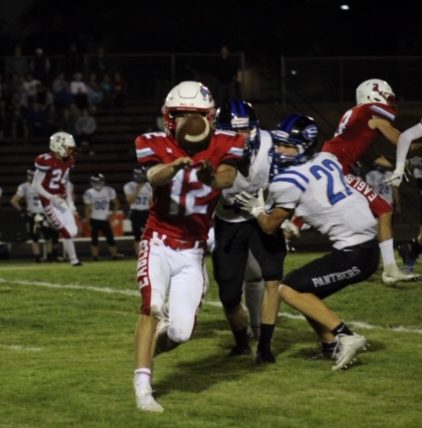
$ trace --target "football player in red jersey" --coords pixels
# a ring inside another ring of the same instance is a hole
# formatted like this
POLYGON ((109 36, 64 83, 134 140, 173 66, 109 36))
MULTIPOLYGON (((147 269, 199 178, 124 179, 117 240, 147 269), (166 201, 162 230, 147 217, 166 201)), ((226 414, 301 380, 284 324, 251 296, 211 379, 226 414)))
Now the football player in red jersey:
POLYGON ((392 144, 397 145, 400 133, 391 123, 395 118, 396 110, 394 103, 395 97, 393 90, 387 82, 379 79, 370 79, 361 83, 356 90, 356 97, 357 105, 345 113, 340 120, 337 130, 333 138, 324 143, 321 151, 333 153, 342 165, 348 183, 366 197, 373 213, 378 218, 378 237, 383 263, 383 270, 382 279, 384 283, 392 284, 398 281, 407 281, 416 279, 418 275, 403 272, 399 270, 394 255, 392 225, 392 217, 393 209, 387 201, 375 193, 372 188, 359 177, 351 174, 351 167, 359 161, 367 152, 381 133, 392 144))
POLYGON ((183 81, 173 88, 167 96, 162 111, 167 133, 150 133, 139 136, 135 141, 137 158, 140 165, 147 168, 147 178, 153 187, 153 201, 145 229, 140 243, 138 262, 138 284, 142 297, 141 315, 137 324, 135 336, 135 375, 134 379, 137 407, 145 411, 161 412, 164 408, 153 399, 151 388, 151 375, 153 354, 171 350, 191 337, 199 307, 205 292, 206 283, 203 271, 205 247, 212 216, 222 188, 231 187, 235 179, 237 162, 242 159, 244 148, 244 137, 231 132, 211 131, 215 113, 213 97, 207 87, 196 81, 183 81), (186 140, 177 142, 175 135, 190 114, 200 114, 206 119, 205 123, 210 137, 191 144, 186 140), (157 326, 158 320, 162 315, 166 299, 168 299, 168 321, 157 326))
POLYGON ((76 236, 77 232, 77 228, 74 216, 75 208, 72 197, 72 193, 69 187, 69 170, 75 165, 75 159, 73 153, 76 147, 74 139, 72 135, 65 132, 58 132, 50 136, 50 140, 49 144, 50 152, 41 154, 35 158, 35 172, 33 182, 33 186, 35 190, 39 195, 46 216, 49 222, 54 228, 60 232, 63 237, 63 246, 66 253, 72 266, 82 266, 77 257, 74 245, 72 238, 76 236))

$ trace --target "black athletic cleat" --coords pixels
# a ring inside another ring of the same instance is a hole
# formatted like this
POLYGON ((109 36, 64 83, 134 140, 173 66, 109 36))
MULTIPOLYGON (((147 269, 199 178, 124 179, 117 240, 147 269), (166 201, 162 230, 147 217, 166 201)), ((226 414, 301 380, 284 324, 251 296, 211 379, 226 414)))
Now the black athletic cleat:
POLYGON ((242 345, 236 344, 230 351, 228 354, 229 357, 237 356, 250 355, 252 352, 252 350, 250 346, 248 345, 242 345))
POLYGON ((418 256, 418 254, 414 251, 412 243, 405 243, 398 246, 398 251, 403 261, 403 263, 407 272, 412 272, 416 264, 418 256))
POLYGON ((255 360, 257 364, 271 364, 276 362, 276 359, 271 350, 271 349, 263 348, 265 349, 258 349, 257 352, 255 360))

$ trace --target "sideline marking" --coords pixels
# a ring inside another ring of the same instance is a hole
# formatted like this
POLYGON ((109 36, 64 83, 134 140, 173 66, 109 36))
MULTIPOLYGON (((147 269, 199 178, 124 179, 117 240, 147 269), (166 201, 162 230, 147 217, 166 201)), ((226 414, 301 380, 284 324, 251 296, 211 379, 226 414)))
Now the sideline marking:
MULTIPOLYGON (((129 290, 125 289, 121 290, 110 287, 105 287, 85 286, 77 284, 59 284, 40 281, 12 280, 6 280, 0 277, 0 284, 10 283, 10 284, 34 286, 56 289, 66 289, 98 292, 108 294, 119 294, 129 296, 135 296, 139 297, 139 292, 134 290, 129 290)), ((361 321, 350 321, 349 323, 354 326, 363 329, 376 329, 398 333, 411 333, 422 334, 422 329, 416 328, 410 328, 402 326, 394 327, 390 328, 371 324, 361 321)), ((280 312, 280 316, 288 319, 305 321, 305 318, 301 315, 293 314, 284 312, 280 312)), ((221 307, 221 303, 216 301, 204 301, 204 304, 215 307, 221 307)))

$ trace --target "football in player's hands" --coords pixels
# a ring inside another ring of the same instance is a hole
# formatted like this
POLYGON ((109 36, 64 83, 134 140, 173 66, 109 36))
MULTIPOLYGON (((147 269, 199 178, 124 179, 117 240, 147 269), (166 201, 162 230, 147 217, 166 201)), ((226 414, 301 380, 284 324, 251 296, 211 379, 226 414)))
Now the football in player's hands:
POLYGON ((190 154, 203 150, 208 146, 212 136, 212 129, 208 120, 203 116, 199 114, 191 114, 179 119, 177 123, 175 135, 176 141, 190 154))

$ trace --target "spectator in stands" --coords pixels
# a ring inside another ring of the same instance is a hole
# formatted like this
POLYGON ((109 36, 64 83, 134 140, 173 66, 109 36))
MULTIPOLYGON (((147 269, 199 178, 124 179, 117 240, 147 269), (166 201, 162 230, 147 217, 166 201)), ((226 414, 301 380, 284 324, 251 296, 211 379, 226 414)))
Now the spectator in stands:
POLYGON ((69 108, 66 108, 62 111, 61 118, 59 118, 57 125, 58 129, 66 132, 71 134, 75 134, 76 125, 76 121, 79 119, 80 113, 75 104, 71 104, 69 108))
POLYGON ((222 46, 219 56, 215 64, 215 77, 217 81, 217 105, 220 106, 226 101, 237 98, 237 84, 238 80, 239 66, 233 57, 231 57, 227 46, 222 46))
POLYGON ((109 108, 113 105, 113 103, 114 89, 112 80, 110 76, 110 74, 106 73, 102 78, 100 85, 103 95, 104 105, 109 108))
POLYGON ((26 182, 20 184, 11 200, 11 204, 20 214, 24 219, 27 225, 27 230, 32 242, 32 252, 36 263, 42 262, 41 250, 39 241, 42 237, 46 240, 47 258, 49 262, 57 259, 57 249, 58 233, 48 222, 44 214, 44 211, 38 194, 33 187, 32 184, 34 174, 33 170, 28 169, 26 182))
POLYGON ((23 88, 26 94, 28 104, 35 100, 37 92, 37 88, 38 86, 41 82, 37 79, 30 73, 27 73, 23 82, 23 88))
POLYGON ((35 57, 31 60, 30 65, 30 70, 34 77, 40 81, 45 84, 50 84, 50 78, 51 64, 49 58, 45 54, 43 48, 37 48, 35 51, 35 57))
POLYGON ((29 66, 28 61, 22 54, 22 48, 19 44, 15 46, 14 51, 14 55, 6 59, 6 65, 5 69, 6 73, 6 77, 15 74, 21 77, 25 76, 29 70, 29 66))
POLYGON ((74 41, 69 44, 69 49, 65 57, 65 61, 64 68, 66 76, 69 79, 74 76, 78 72, 85 71, 84 57, 83 57, 78 46, 74 41))
POLYGON ((5 81, 3 73, 0 70, 0 100, 6 99, 5 98, 5 81))
POLYGON ((100 84, 99 83, 97 79, 97 74, 92 72, 91 74, 90 72, 89 80, 87 84, 87 93, 89 105, 90 105, 91 109, 96 109, 96 107, 102 103, 103 99, 103 95, 100 84))
POLYGON ((94 116, 90 114, 89 109, 83 109, 80 117, 76 120, 75 127, 75 132, 77 136, 78 142, 82 150, 90 155, 94 155, 95 153, 93 146, 93 141, 97 127, 96 121, 94 116))
POLYGON ((57 75, 52 84, 52 88, 54 99, 55 104, 60 108, 65 108, 69 106, 69 105, 73 103, 73 96, 70 90, 70 86, 69 82, 65 78, 65 74, 62 72, 57 75))
POLYGON ((7 105, 5 100, 4 99, 0 99, 0 141, 2 141, 7 134, 8 136, 8 127, 9 121, 7 115, 7 105))
POLYGON ((109 62, 106 58, 105 54, 105 50, 103 46, 98 46, 96 53, 97 54, 92 57, 90 64, 90 71, 96 74, 101 77, 105 74, 110 71, 110 66, 109 62))
POLYGON ((61 113, 57 111, 56 106, 53 104, 49 104, 45 110, 45 124, 47 131, 48 135, 50 135, 58 131, 59 129, 58 125, 61 119, 61 113))
POLYGON ((127 85, 125 79, 122 77, 120 72, 114 72, 113 75, 113 80, 112 84, 113 86, 113 90, 114 106, 118 108, 122 107, 125 101, 127 94, 127 85))
POLYGON ((27 140, 28 136, 28 124, 26 116, 26 108, 19 104, 18 100, 12 100, 10 108, 10 115, 11 137, 14 139, 21 137, 27 140))
POLYGON ((53 93, 49 90, 47 86, 42 83, 39 83, 36 88, 35 99, 36 103, 37 102, 45 109, 54 102, 54 97, 53 93))
POLYGON ((73 96, 73 100, 76 105, 80 110, 84 109, 88 107, 88 96, 87 98, 88 89, 86 83, 82 80, 83 76, 80 72, 74 73, 73 79, 70 84, 70 91, 73 96))
POLYGON ((152 201, 152 188, 146 177, 145 169, 138 168, 133 171, 133 180, 124 185, 124 193, 128 204, 130 208, 129 219, 130 217, 132 228, 132 232, 134 236, 134 242, 135 254, 138 255, 140 238, 143 232, 148 215, 150 206, 152 201))
POLYGON ((29 104, 26 115, 28 123, 29 131, 29 135, 33 137, 41 137, 49 135, 47 134, 46 116, 45 111, 39 103, 35 101, 33 101, 29 104))
POLYGON ((124 258, 123 254, 118 253, 112 229, 110 223, 110 217, 116 214, 119 208, 119 202, 115 191, 112 187, 105 185, 105 179, 103 174, 97 173, 90 178, 91 187, 84 192, 83 197, 83 201, 85 205, 85 221, 89 222, 91 230, 91 254, 94 261, 99 261, 99 245, 98 238, 100 230, 104 234, 109 250, 111 256, 113 260, 124 258), (110 212, 110 203, 113 207, 110 212))

